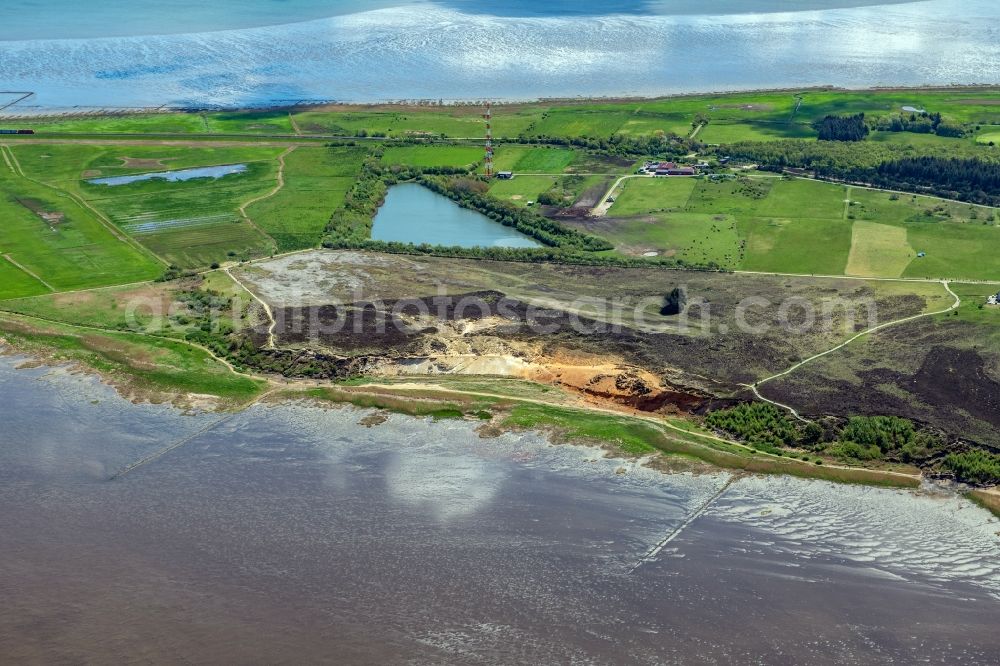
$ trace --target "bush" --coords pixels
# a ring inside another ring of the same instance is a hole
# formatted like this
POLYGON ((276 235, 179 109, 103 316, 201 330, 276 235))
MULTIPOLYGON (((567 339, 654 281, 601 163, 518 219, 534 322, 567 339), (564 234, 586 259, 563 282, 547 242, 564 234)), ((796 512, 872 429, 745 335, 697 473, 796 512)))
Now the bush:
POLYGON ((959 480, 978 484, 989 485, 1000 483, 1000 455, 976 449, 963 453, 951 453, 944 459, 944 467, 952 471, 959 480))
POLYGON ((752 446, 768 451, 781 446, 793 446, 799 437, 794 424, 784 411, 771 404, 757 402, 742 404, 732 408, 712 412, 707 415, 706 422, 709 426, 727 432, 752 446))

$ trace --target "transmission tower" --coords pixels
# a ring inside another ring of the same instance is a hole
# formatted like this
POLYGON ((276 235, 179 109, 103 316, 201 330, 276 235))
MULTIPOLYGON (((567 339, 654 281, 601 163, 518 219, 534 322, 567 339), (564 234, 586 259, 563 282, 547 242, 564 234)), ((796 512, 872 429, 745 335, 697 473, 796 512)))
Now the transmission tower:
POLYGON ((493 178, 494 174, 494 155, 492 125, 492 106, 491 102, 486 102, 485 112, 483 116, 485 120, 485 152, 484 167, 486 178, 493 178))

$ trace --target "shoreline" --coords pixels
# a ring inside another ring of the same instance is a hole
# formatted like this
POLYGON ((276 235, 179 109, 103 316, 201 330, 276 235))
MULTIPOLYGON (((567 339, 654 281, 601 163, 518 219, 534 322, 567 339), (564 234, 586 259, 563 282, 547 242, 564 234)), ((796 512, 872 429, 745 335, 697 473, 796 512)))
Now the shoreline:
MULTIPOLYGON (((18 108, 15 104, 0 114, 0 119, 36 118, 40 119, 71 116, 123 116, 165 113, 261 112, 342 110, 379 108, 432 110, 437 109, 450 109, 481 106, 485 100, 468 98, 414 98, 410 99, 385 99, 368 101, 350 100, 301 100, 290 104, 291 100, 275 100, 258 104, 222 105, 175 105, 168 103, 155 106, 124 106, 62 107, 56 106, 22 107, 36 109, 38 113, 10 113, 18 108)), ((742 95, 823 92, 864 93, 914 93, 981 92, 1000 91, 1000 81, 989 83, 984 82, 948 84, 865 86, 855 87, 820 84, 798 87, 740 88, 644 95, 619 95, 560 97, 495 98, 491 100, 495 106, 515 108, 539 105, 572 106, 577 104, 600 103, 608 104, 681 100, 703 97, 721 97, 742 95)))
POLYGON ((514 396, 481 394, 448 387, 419 387, 417 391, 385 384, 377 376, 359 382, 285 381, 254 375, 260 385, 249 401, 190 392, 178 387, 156 386, 139 376, 117 368, 98 368, 96 363, 59 353, 58 348, 33 339, 30 334, 9 332, 0 338, 0 356, 25 357, 24 368, 46 365, 89 374, 134 404, 165 404, 190 412, 240 413, 259 403, 307 399, 333 405, 349 405, 419 418, 477 420, 485 427, 503 431, 531 431, 546 435, 552 442, 571 441, 589 443, 628 458, 639 459, 652 455, 661 460, 694 460, 713 469, 750 474, 781 475, 879 487, 919 489, 927 477, 892 471, 814 462, 759 452, 744 444, 672 425, 668 420, 573 404, 567 405, 528 400, 514 396), (518 408, 526 408, 525 418, 515 418, 518 408))

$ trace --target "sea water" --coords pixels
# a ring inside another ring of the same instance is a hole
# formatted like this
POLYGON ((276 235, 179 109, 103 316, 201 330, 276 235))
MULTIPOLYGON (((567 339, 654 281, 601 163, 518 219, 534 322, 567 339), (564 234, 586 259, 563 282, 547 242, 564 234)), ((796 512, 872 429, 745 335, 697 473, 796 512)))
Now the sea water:
POLYGON ((78 3, 17 0, 5 4, 0 34, 0 66, 4 88, 37 93, 17 108, 189 105, 261 105, 321 100, 366 101, 409 99, 528 99, 559 96, 638 95, 828 84, 846 86, 994 83, 1000 78, 1000 4, 991 0, 937 0, 887 3, 760 0, 738 1, 649 0, 485 3, 471 0, 358 2, 193 0, 78 3))
POLYGON ((393 416, 370 428, 359 423, 372 412, 299 403, 254 407, 239 414, 185 414, 163 405, 133 405, 93 379, 58 368, 15 369, 20 359, 0 356, 0 590, 0 652, 9 662, 136 661, 295 663, 338 660, 353 663, 991 663, 1000 648, 1000 550, 997 518, 959 497, 776 477, 732 478, 728 473, 664 474, 585 446, 553 446, 532 432, 480 437, 476 423, 393 416))

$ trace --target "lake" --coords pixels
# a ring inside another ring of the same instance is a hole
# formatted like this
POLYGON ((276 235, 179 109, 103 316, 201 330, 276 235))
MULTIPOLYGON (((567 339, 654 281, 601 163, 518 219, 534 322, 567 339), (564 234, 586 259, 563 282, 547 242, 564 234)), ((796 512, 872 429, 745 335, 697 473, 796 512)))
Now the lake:
POLYGON ((483 439, 473 423, 392 416, 370 429, 358 424, 371 411, 293 404, 258 406, 234 416, 182 413, 164 405, 132 405, 92 378, 57 368, 15 369, 20 359, 0 356, 0 563, 0 652, 8 663, 121 662, 256 663, 566 663, 991 663, 1000 648, 1000 521, 970 503, 938 492, 917 493, 794 479, 659 473, 584 446, 553 446, 530 432, 483 439), (189 438, 183 445, 113 481, 118 469, 189 438))
POLYGON ((513 229, 502 225, 475 211, 463 208, 450 199, 415 183, 404 183, 390 188, 383 205, 378 211, 373 222, 372 235, 373 240, 461 247, 498 247, 523 248, 542 247, 539 243, 513 229))
POLYGON ((161 172, 118 176, 90 179, 85 182, 92 184, 99 185, 116 186, 152 180, 163 180, 171 182, 182 182, 202 178, 218 179, 230 175, 246 172, 247 168, 245 164, 209 166, 161 172))
POLYGON ((264 0, 197 2, 190 0, 80 2, 17 0, 5 3, 0 36, 0 65, 6 90, 33 90, 37 95, 25 104, 47 109, 91 106, 262 105, 302 100, 505 99, 615 95, 652 95, 684 92, 822 85, 858 86, 969 83, 996 83, 1000 74, 1000 4, 992 0, 931 0, 923 2, 866 2, 862 0, 632 0, 490 3, 477 0, 380 1, 264 0))

